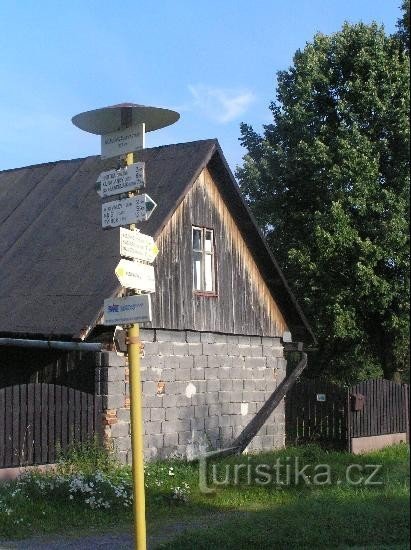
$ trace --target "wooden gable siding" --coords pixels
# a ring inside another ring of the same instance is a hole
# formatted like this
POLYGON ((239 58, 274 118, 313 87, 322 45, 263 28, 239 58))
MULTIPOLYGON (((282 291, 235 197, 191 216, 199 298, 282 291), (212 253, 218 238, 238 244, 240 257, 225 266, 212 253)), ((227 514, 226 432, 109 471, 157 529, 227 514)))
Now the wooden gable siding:
POLYGON ((153 327, 254 335, 281 336, 287 328, 285 321, 265 283, 250 252, 245 243, 208 170, 204 170, 164 228, 157 241, 160 252, 155 264, 157 292, 153 295, 153 327), (217 297, 193 294, 192 269, 192 225, 214 229, 216 269, 217 297))

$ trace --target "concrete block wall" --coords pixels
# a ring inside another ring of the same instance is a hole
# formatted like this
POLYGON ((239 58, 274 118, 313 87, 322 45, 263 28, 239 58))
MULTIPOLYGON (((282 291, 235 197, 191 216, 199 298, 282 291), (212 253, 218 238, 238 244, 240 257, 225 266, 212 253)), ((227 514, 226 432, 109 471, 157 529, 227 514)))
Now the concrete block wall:
MULTIPOLYGON (((283 348, 279 338, 255 337, 185 331, 152 330, 141 330, 141 339, 144 344, 144 357, 141 362, 145 431, 145 453, 147 458, 158 458, 174 456, 189 457, 204 449, 211 450, 230 445, 255 414, 285 376, 286 362, 283 356, 283 348)), ((106 438, 112 441, 121 459, 125 462, 130 462, 129 401, 128 370, 127 359, 112 352, 101 352, 96 379, 96 390, 103 395, 105 411, 103 420, 106 438)), ((280 404, 249 446, 248 451, 268 450, 285 445, 284 404, 280 404)))

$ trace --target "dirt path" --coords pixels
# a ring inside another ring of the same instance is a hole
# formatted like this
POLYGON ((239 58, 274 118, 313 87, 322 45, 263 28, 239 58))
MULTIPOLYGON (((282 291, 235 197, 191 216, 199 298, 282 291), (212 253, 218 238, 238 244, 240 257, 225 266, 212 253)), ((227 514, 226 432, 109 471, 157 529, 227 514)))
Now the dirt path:
MULTIPOLYGON (((131 533, 109 533, 100 535, 91 535, 79 537, 71 537, 56 535, 52 537, 38 537, 16 541, 0 541, 0 550, 92 550, 97 549, 102 550, 133 549, 133 538, 131 533)), ((193 518, 165 524, 158 533, 151 533, 148 538, 148 550, 155 550, 159 544, 170 541, 178 535, 187 530, 196 529, 204 529, 209 526, 218 527, 237 512, 223 512, 204 515, 199 518, 193 518)))

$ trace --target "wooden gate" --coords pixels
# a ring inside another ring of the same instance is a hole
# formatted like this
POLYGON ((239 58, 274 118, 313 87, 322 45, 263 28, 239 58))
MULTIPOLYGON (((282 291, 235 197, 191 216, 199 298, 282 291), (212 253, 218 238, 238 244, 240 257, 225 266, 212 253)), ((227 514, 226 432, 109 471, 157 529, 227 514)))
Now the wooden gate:
POLYGON ((325 381, 317 380, 299 379, 287 394, 285 400, 286 422, 286 442, 290 445, 296 445, 308 443, 317 443, 327 447, 346 448, 347 442, 347 390, 325 381))
MULTIPOLYGON (((299 379, 287 394, 285 399, 286 421, 286 443, 292 445, 314 442, 324 446, 340 449, 353 450, 353 442, 361 438, 398 434, 404 434, 409 441, 409 386, 382 379, 366 380, 348 388, 344 388, 316 379, 299 379)), ((373 444, 378 445, 377 439, 373 444)))
POLYGON ((59 449, 64 451, 71 444, 84 442, 93 438, 102 436, 101 408, 101 397, 63 386, 57 385, 40 383, 42 384, 24 384, 5 387, 0 389, 0 468, 54 463, 59 449))

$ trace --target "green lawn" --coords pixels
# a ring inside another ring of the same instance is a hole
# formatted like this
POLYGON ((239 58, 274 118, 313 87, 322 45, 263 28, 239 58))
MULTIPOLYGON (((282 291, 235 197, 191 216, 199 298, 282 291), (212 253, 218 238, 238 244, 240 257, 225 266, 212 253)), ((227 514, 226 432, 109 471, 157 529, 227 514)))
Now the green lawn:
MULTIPOLYGON (((204 494, 199 487, 199 465, 175 461, 160 462, 149 464, 146 471, 147 519, 149 532, 156 532, 175 523, 192 524, 196 528, 185 530, 159 547, 167 549, 194 549, 351 548, 408 548, 409 510, 409 489, 408 446, 400 445, 376 453, 355 457, 346 453, 326 452, 314 446, 285 449, 274 453, 229 458, 207 463, 207 486, 214 489, 213 494, 204 494), (347 481, 346 472, 351 464, 357 464, 348 471, 356 484, 362 474, 366 479, 377 465, 382 465, 372 480, 374 485, 360 483, 353 485, 347 481), (300 476, 296 483, 294 472, 296 459, 300 470, 307 464, 312 465, 306 470, 307 482, 300 476), (228 472, 229 484, 215 487, 213 483, 213 467, 216 480, 222 481, 228 472), (283 466, 282 475, 276 480, 273 468, 277 461, 283 466), (262 469, 274 477, 266 484, 268 477, 261 474, 262 469), (314 471, 317 464, 329 465, 329 473, 325 466, 314 471)), ((69 489, 62 477, 59 483, 30 480, 24 485, 15 482, 0 486, 0 538, 21 538, 39 534, 89 531, 130 530, 132 517, 129 504, 130 470, 110 465, 92 489, 86 486, 93 478, 90 467, 86 468, 79 489, 69 489), (102 507, 92 507, 85 499, 93 494, 102 507)))

